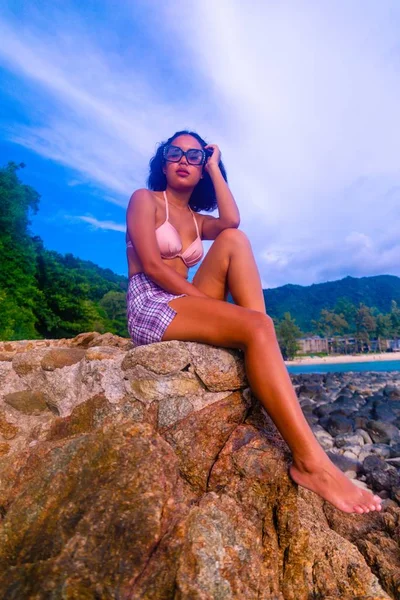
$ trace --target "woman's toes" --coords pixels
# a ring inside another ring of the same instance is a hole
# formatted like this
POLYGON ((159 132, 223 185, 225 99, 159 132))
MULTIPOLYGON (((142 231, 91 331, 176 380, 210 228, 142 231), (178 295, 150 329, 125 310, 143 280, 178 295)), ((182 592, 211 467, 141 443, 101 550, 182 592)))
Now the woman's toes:
POLYGON ((371 502, 370 507, 373 510, 381 510, 382 506, 381 507, 382 499, 378 496, 374 495, 371 502))
POLYGON ((362 514, 364 511, 363 507, 360 505, 356 505, 354 508, 355 512, 360 513, 358 514, 362 514))

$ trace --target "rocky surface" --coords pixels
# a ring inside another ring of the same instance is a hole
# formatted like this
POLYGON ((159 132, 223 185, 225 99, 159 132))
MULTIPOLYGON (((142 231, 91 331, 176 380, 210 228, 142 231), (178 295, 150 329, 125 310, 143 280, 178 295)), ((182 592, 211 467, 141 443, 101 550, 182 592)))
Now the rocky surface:
POLYGON ((291 453, 264 410, 250 392, 244 370, 242 353, 195 343, 166 342, 133 349, 129 340, 90 332, 71 340, 0 343, 0 597, 9 600, 100 600, 235 599, 274 600, 343 599, 374 600, 400 597, 399 419, 400 397, 399 374, 340 374, 291 376, 304 412, 319 442, 349 476, 384 496, 384 510, 363 515, 345 515, 309 491, 297 486, 287 475, 291 453))
POLYGON ((292 379, 304 413, 316 437, 331 459, 352 479, 357 479, 358 485, 370 487, 384 499, 388 498, 400 505, 400 371, 384 373, 375 372, 293 375, 292 379))

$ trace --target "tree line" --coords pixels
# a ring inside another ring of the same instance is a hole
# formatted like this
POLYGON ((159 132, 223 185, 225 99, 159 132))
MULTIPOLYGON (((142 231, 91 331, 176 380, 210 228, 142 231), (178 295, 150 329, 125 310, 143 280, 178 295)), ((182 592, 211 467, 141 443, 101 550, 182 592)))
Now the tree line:
POLYGON ((299 348, 297 341, 303 336, 318 335, 322 337, 333 338, 333 348, 337 343, 337 338, 354 338, 357 352, 371 351, 371 341, 376 339, 379 352, 385 349, 383 341, 390 339, 398 339, 400 335, 400 309, 396 301, 392 299, 390 311, 385 313, 381 312, 375 307, 370 307, 361 302, 356 306, 345 298, 340 298, 332 310, 322 309, 318 320, 312 320, 312 329, 304 333, 297 325, 296 319, 287 311, 282 320, 274 319, 277 333, 283 354, 290 358, 294 356, 299 348))
POLYGON ((70 254, 64 255, 45 249, 42 240, 37 236, 32 236, 29 230, 31 216, 38 211, 40 196, 31 186, 23 184, 17 174, 26 165, 10 162, 0 170, 0 339, 7 340, 72 337, 84 331, 112 332, 123 336, 127 336, 125 294, 127 278, 114 274, 110 269, 102 269, 93 263, 79 259, 70 254))

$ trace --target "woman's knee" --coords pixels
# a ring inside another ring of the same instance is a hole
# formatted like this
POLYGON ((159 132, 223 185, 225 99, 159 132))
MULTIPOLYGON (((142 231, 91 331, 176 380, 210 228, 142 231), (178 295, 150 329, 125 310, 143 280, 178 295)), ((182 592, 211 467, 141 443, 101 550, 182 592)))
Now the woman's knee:
POLYGON ((230 243, 236 246, 236 245, 245 244, 249 245, 250 243, 248 236, 241 230, 234 228, 227 228, 220 232, 216 238, 216 240, 223 241, 226 245, 226 243, 230 243))
POLYGON ((275 337, 275 330, 274 323, 271 317, 269 315, 259 312, 253 311, 248 321, 247 334, 247 343, 256 342, 266 341, 275 337))

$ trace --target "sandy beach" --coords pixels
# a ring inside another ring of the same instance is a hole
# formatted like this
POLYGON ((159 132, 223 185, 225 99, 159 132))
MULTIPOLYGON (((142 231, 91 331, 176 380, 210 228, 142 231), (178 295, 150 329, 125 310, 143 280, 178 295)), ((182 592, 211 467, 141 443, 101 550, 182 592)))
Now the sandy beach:
MULTIPOLYGON (((299 357, 289 361, 285 361, 285 365, 297 365, 302 364, 306 365, 323 364, 348 363, 355 362, 366 362, 387 361, 400 360, 400 352, 391 352, 389 353, 359 354, 353 355, 335 355, 323 357, 314 356, 309 356, 299 357)), ((399 368, 400 370, 400 363, 399 368)))

